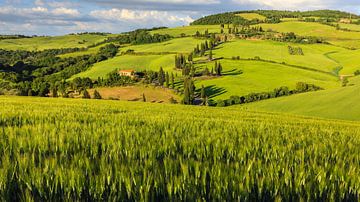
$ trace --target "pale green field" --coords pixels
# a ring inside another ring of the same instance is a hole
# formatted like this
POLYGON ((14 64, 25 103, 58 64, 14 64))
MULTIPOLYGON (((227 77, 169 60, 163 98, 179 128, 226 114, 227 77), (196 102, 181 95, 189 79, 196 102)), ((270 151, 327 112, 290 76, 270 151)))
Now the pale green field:
POLYGON ((318 70, 329 72, 333 72, 339 65, 339 64, 325 56, 325 54, 330 52, 337 51, 342 51, 346 49, 333 46, 320 44, 312 44, 308 45, 284 43, 271 41, 264 41, 260 40, 256 41, 244 40, 237 40, 231 42, 220 45, 213 53, 216 57, 223 57, 230 58, 233 56, 238 56, 245 59, 249 58, 253 58, 257 56, 263 59, 279 62, 284 62, 288 64, 307 67, 318 70), (304 55, 290 55, 288 51, 288 45, 295 47, 300 47, 303 49, 304 55))
POLYGON ((62 58, 77 57, 85 55, 93 55, 99 52, 100 48, 105 46, 108 44, 103 44, 92 48, 88 48, 88 49, 84 51, 80 51, 72 53, 69 53, 60 55, 58 56, 62 58))
POLYGON ((242 107, 253 110, 269 111, 274 112, 283 112, 302 115, 319 117, 337 119, 355 120, 360 121, 360 107, 359 103, 360 97, 360 77, 355 77, 349 82, 355 86, 343 87, 321 91, 308 93, 273 99, 263 101, 249 104, 242 106, 242 107))
POLYGON ((252 20, 256 19, 261 20, 265 20, 266 18, 265 16, 255 13, 239 13, 241 14, 236 14, 239 16, 245 18, 243 19, 252 20))
POLYGON ((51 37, 40 37, 30 38, 16 39, 0 40, 0 49, 15 50, 42 50, 48 49, 71 48, 85 48, 92 44, 100 42, 104 40, 111 35, 106 36, 98 35, 85 34, 83 35, 70 35, 51 37))
MULTIPOLYGON (((213 86, 213 91, 218 93, 214 97, 210 97, 215 100, 220 99, 227 99, 233 95, 245 95, 254 92, 266 92, 282 86, 287 86, 294 89, 297 82, 304 82, 318 85, 324 88, 334 88, 340 86, 340 84, 337 77, 328 74, 305 70, 300 69, 278 64, 254 61, 244 61, 222 60, 221 63, 223 67, 223 72, 224 76, 208 80, 197 81, 195 85, 199 88, 203 85, 207 87, 213 86)), ((210 70, 214 65, 212 63, 207 65, 210 70)), ((205 64, 198 67, 204 68, 205 64)))
POLYGON ((341 23, 337 23, 335 24, 339 24, 341 28, 344 28, 355 31, 360 31, 360 25, 354 24, 341 23))
POLYGON ((133 69, 138 71, 143 70, 150 70, 159 71, 159 67, 163 67, 164 71, 173 71, 174 65, 174 59, 175 55, 171 54, 167 55, 141 55, 143 56, 130 55, 118 56, 114 58, 104 61, 97 63, 87 71, 81 73, 73 76, 72 79, 78 77, 89 77, 92 79, 96 79, 99 77, 105 77, 110 72, 116 69, 133 69))
POLYGON ((187 26, 171 28, 163 29, 152 31, 151 32, 152 34, 156 33, 163 34, 168 34, 172 36, 178 37, 182 34, 184 34, 190 36, 195 35, 197 31, 198 31, 203 34, 204 34, 207 29, 209 32, 210 33, 220 33, 221 29, 220 25, 194 25, 192 26, 187 26))
POLYGON ((191 37, 188 37, 184 38, 180 38, 172 39, 172 40, 160 43, 147 44, 141 45, 136 45, 124 47, 119 50, 122 52, 128 50, 133 50, 136 52, 158 53, 166 52, 177 53, 188 53, 192 51, 198 45, 205 41, 204 40, 196 39, 191 37))
POLYGON ((360 64, 359 60, 360 56, 360 50, 345 50, 343 51, 337 52, 330 54, 329 55, 330 58, 332 58, 338 62, 343 68, 340 72, 340 74, 344 74, 346 75, 353 74, 356 70, 360 70, 360 64))
POLYGON ((306 22, 302 22, 292 21, 290 22, 284 22, 276 24, 259 24, 266 30, 271 29, 280 32, 293 32, 299 35, 304 36, 314 36, 326 39, 330 43, 335 45, 350 48, 360 48, 360 32, 351 32, 338 30, 334 27, 318 23, 306 22))

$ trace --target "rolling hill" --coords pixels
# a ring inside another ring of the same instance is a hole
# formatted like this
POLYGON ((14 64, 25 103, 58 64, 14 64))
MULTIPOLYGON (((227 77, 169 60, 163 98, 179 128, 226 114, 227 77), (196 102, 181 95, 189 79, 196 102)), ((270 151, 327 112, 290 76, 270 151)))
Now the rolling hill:
POLYGON ((302 115, 320 117, 334 119, 343 119, 347 120, 360 121, 360 105, 358 104, 360 99, 360 77, 355 77, 350 80, 349 86, 340 88, 326 90, 298 95, 263 101, 249 104, 244 106, 244 108, 263 111, 282 112, 302 115))
POLYGON ((75 48, 86 48, 89 46, 103 41, 111 35, 86 34, 77 34, 73 35, 69 35, 50 37, 35 37, 31 38, 11 39, 0 40, 0 48, 10 50, 27 50, 32 51, 36 50, 39 51, 47 49, 75 48))

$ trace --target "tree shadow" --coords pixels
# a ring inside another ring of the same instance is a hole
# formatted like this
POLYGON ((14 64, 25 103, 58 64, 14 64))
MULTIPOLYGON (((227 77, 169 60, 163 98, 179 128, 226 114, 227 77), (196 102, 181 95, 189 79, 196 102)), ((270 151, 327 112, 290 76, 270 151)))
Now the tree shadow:
POLYGON ((225 88, 215 86, 217 85, 212 85, 210 86, 205 87, 205 92, 208 97, 211 98, 221 95, 227 92, 225 89, 225 88))
POLYGON ((237 75, 243 74, 243 71, 238 69, 233 69, 228 71, 224 71, 223 70, 222 75, 226 76, 237 75))

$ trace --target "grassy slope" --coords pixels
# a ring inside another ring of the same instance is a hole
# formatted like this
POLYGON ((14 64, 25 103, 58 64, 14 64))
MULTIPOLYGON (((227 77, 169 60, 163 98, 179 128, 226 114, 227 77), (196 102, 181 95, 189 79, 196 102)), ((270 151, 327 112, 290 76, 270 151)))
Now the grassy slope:
POLYGON ((42 50, 47 49, 70 48, 83 48, 98 42, 101 42, 109 36, 95 35, 86 34, 82 35, 70 35, 51 37, 40 37, 30 38, 18 39, 0 40, 0 49, 19 50, 42 50))
POLYGON ((329 72, 334 72, 332 71, 340 65, 323 55, 333 51, 343 51, 344 49, 328 45, 316 44, 308 45, 294 44, 290 44, 278 42, 270 41, 263 41, 237 40, 237 41, 226 43, 220 46, 213 52, 216 57, 225 57, 230 58, 233 56, 239 56, 242 58, 255 58, 253 57, 258 56, 262 59, 270 60, 278 62, 284 62, 288 64, 296 65, 301 66, 308 67, 319 70, 329 72), (304 54, 303 56, 297 55, 290 55, 288 51, 288 45, 295 47, 302 47, 304 54))
POLYGON ((360 50, 343 50, 345 51, 336 52, 329 54, 329 57, 333 59, 339 63, 343 68, 340 72, 340 74, 344 74, 346 75, 353 74, 356 70, 360 70, 360 65, 359 61, 360 55, 360 50))
POLYGON ((334 27, 317 23, 292 21, 290 22, 284 22, 276 24, 260 24, 265 30, 270 29, 275 30, 281 32, 293 32, 299 35, 306 36, 314 36, 323 38, 335 45, 350 48, 360 48, 360 32, 350 32, 338 30, 334 27))
POLYGON ((129 55, 119 56, 96 64, 87 71, 81 73, 73 76, 72 78, 79 77, 89 77, 93 79, 97 79, 99 77, 105 77, 110 72, 116 69, 120 69, 149 70, 154 70, 158 71, 160 67, 163 67, 165 71, 172 71, 174 67, 174 55, 170 54, 168 55, 143 55, 139 56, 133 55, 129 55))
MULTIPOLYGON (((138 85, 134 86, 121 87, 105 88, 98 88, 96 89, 101 95, 103 99, 107 99, 114 98, 124 101, 143 101, 143 94, 144 94, 147 102, 169 103, 170 98, 172 98, 180 102, 181 100, 180 96, 179 96, 175 94, 170 90, 163 88, 151 86, 145 86, 138 85)), ((93 90, 89 90, 90 94, 92 95, 94 90, 92 89, 93 90)))
POLYGON ((210 33, 220 33, 221 30, 220 25, 195 25, 193 26, 187 26, 171 28, 156 30, 151 32, 151 33, 168 34, 177 37, 181 35, 181 34, 185 34, 189 36, 195 35, 198 30, 200 33, 204 33, 207 29, 209 32, 210 33))
MULTIPOLYGON (((327 74, 304 70, 283 65, 256 61, 243 61, 223 60, 221 63, 224 69, 224 76, 209 80, 203 80, 196 82, 197 87, 203 85, 206 87, 213 87, 208 91, 216 94, 212 99, 226 99, 233 95, 244 95, 253 92, 260 92, 269 91, 281 86, 287 86, 291 88, 294 88, 297 82, 303 81, 321 86, 325 88, 333 88, 339 86, 338 79, 335 77, 327 74)), ((207 65, 210 70, 214 65, 212 63, 207 65)), ((204 65, 198 67, 204 68, 204 65)))
POLYGON ((360 121, 360 105, 358 104, 360 99, 360 77, 354 77, 350 83, 354 85, 352 86, 315 92, 268 100, 249 104, 242 107, 255 110, 265 111, 283 112, 302 115, 338 119, 355 120, 360 121))
POLYGON ((255 13, 239 13, 241 14, 237 14, 237 15, 242 17, 248 20, 255 20, 253 19, 265 20, 266 18, 265 16, 255 13))
POLYGON ((121 51, 125 51, 130 49, 135 51, 138 52, 147 52, 149 53, 154 52, 159 53, 163 52, 184 53, 188 53, 192 51, 196 46, 202 42, 203 42, 203 40, 197 39, 191 37, 187 37, 185 38, 178 38, 168 41, 162 43, 158 43, 141 45, 135 45, 121 48, 121 51))
POLYGON ((351 24, 341 23, 337 23, 335 24, 340 24, 338 25, 342 28, 344 28, 355 31, 360 31, 360 25, 355 24, 351 24))
POLYGON ((80 51, 72 53, 70 53, 59 55, 59 57, 63 58, 76 57, 86 55, 92 55, 98 53, 101 47, 108 45, 106 44, 101 44, 103 45, 96 46, 88 49, 84 51, 80 51))

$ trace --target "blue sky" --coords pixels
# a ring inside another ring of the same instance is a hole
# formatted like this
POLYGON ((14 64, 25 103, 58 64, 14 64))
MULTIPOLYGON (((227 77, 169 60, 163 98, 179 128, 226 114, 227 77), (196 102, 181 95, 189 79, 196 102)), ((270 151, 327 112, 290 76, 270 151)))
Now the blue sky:
POLYGON ((348 11, 355 13, 360 14, 360 0, 0 0, 0 34, 51 35, 59 35, 71 33, 90 31, 107 32, 118 33, 131 30, 138 28, 150 28, 156 26, 166 26, 171 27, 185 25, 202 16, 215 13, 238 10, 257 9, 271 9, 302 10, 325 9, 334 9, 348 11))

